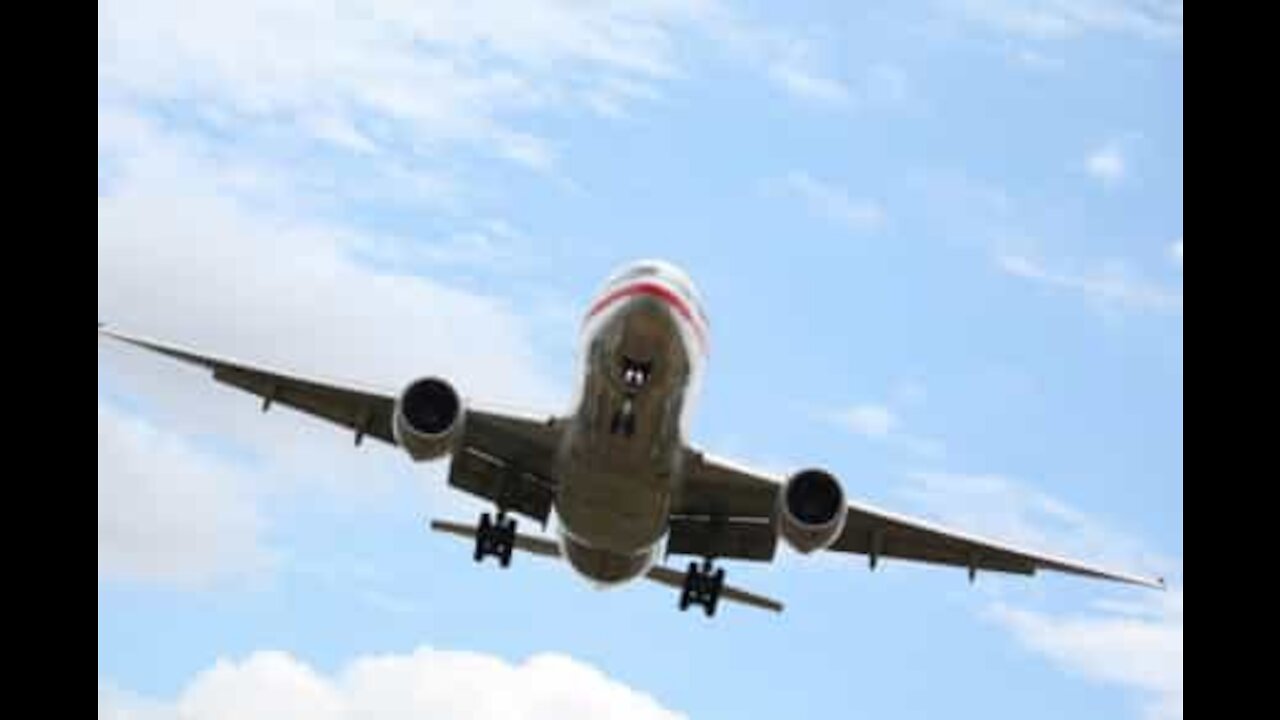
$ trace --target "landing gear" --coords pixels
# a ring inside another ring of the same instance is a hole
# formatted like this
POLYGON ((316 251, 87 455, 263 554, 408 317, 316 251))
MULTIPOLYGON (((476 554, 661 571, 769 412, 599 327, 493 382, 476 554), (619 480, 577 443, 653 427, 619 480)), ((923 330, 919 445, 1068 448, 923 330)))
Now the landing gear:
POLYGON ((712 560, 706 559, 700 567, 697 563, 691 563, 686 575, 679 605, 681 611, 687 611, 692 605, 699 605, 703 607, 707 617, 714 617, 724 584, 725 576, 725 569, 713 569, 712 560))
POLYGON ((634 409, 634 402, 632 398, 628 397, 623 403, 622 407, 613 416, 610 427, 610 433, 615 435, 620 434, 630 437, 634 435, 636 426, 636 421, 634 409))
POLYGON ((503 568, 509 567, 515 546, 517 522, 513 519, 507 519, 505 512, 499 512, 496 520, 487 512, 481 516, 475 540, 474 560, 479 564, 487 557, 492 556, 497 558, 503 568))
POLYGON ((653 363, 636 361, 624 356, 621 371, 623 382, 631 392, 639 391, 648 383, 653 371, 653 363))

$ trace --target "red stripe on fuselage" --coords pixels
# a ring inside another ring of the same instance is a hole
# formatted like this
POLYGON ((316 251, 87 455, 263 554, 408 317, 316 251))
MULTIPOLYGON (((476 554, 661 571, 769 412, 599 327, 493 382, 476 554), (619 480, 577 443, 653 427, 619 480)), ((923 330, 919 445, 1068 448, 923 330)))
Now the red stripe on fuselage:
POLYGON ((624 299, 642 295, 659 299, 675 310, 677 314, 688 322, 695 332, 702 352, 706 353, 706 339, 705 330, 696 315, 680 295, 664 285, 649 281, 641 281, 622 286, 608 293, 594 304, 586 318, 587 322, 602 313, 610 306, 624 299))

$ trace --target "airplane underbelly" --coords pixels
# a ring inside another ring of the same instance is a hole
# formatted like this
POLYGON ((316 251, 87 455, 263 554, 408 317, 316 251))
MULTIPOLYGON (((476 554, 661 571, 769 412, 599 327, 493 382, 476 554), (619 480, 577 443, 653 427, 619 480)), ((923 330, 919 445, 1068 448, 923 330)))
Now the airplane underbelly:
POLYGON ((620 305, 594 328, 588 350, 588 370, 574 428, 568 435, 559 463, 555 508, 569 561, 579 572, 598 582, 612 584, 635 577, 650 568, 667 533, 677 462, 683 445, 680 431, 681 409, 690 371, 690 357, 678 321, 665 303, 641 296, 620 305))
POLYGON ((577 542, 570 537, 565 537, 562 545, 567 560, 577 572, 594 582, 603 585, 618 585, 634 579, 646 573, 655 563, 657 556, 657 546, 651 546, 632 553, 619 553, 601 549, 577 542))
POLYGON ((627 475, 587 472, 564 483, 556 504, 556 511, 564 533, 581 544, 615 553, 630 555, 652 547, 662 539, 666 531, 670 499, 669 489, 660 480, 627 475))

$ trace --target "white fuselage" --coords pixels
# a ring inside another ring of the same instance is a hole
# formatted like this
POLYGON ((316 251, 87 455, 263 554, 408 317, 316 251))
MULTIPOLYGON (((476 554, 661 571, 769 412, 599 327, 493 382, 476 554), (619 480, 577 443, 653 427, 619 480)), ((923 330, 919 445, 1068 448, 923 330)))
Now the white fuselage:
POLYGON ((687 423, 706 355, 707 323, 694 287, 678 269, 664 263, 647 262, 631 266, 611 280, 589 312, 584 327, 584 371, 579 400, 559 454, 557 471, 559 487, 555 504, 565 557, 578 572, 601 585, 618 584, 641 576, 656 562, 667 531, 671 504, 681 482, 687 423))

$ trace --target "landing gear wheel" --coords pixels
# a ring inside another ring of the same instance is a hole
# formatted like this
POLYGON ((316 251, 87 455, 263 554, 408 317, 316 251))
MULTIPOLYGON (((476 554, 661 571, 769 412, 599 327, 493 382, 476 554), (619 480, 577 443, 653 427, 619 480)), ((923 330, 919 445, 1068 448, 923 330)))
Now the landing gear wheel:
POLYGON ((714 617, 725 582, 725 569, 714 569, 711 559, 706 559, 700 567, 697 563, 691 563, 687 571, 679 603, 679 607, 682 612, 695 605, 702 606, 707 617, 714 617))
POLYGON ((487 557, 492 556, 497 558, 503 568, 509 567, 515 545, 517 522, 513 519, 508 519, 504 513, 500 512, 495 520, 488 512, 481 515, 475 539, 475 549, 473 555, 475 562, 480 563, 487 557))

